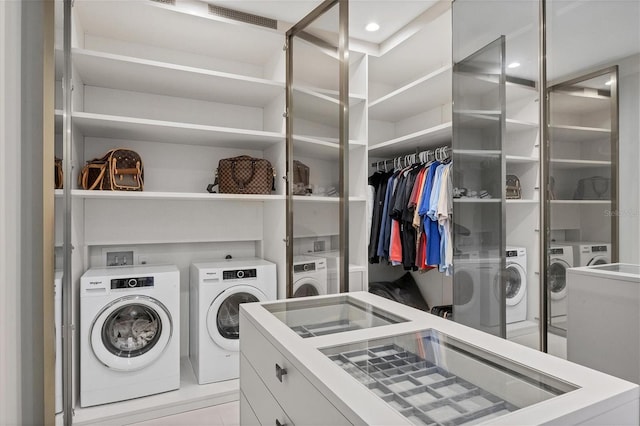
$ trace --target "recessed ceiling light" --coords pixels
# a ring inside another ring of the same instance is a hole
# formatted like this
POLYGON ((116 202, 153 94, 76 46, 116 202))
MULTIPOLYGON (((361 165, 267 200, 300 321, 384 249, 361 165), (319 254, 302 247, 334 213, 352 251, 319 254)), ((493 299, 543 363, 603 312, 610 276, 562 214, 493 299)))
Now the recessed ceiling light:
POLYGON ((508 69, 509 67, 510 69, 519 67, 521 64, 518 62, 513 62, 508 65, 508 69))
POLYGON ((365 28, 367 31, 372 32, 378 31, 380 27, 379 24, 378 24, 374 22, 370 22, 372 23, 367 24, 365 28))
POLYGON ((607 80, 609 81, 605 82, 605 85, 609 86, 612 85, 613 81, 614 80, 607 80))

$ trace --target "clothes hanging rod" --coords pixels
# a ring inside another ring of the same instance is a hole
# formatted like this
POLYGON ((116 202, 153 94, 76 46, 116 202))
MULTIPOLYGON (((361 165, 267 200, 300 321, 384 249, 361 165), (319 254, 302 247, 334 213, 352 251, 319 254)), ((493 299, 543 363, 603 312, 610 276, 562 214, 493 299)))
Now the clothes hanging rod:
POLYGON ((371 163, 371 167, 377 167, 389 164, 390 163, 394 164, 405 161, 405 163, 412 159, 415 164, 419 159, 422 163, 422 157, 428 160, 430 154, 431 155, 436 156, 436 152, 440 154, 443 154, 448 157, 451 152, 451 148, 447 146, 442 146, 432 150, 416 151, 415 153, 404 155, 398 156, 391 159, 388 159, 371 163))

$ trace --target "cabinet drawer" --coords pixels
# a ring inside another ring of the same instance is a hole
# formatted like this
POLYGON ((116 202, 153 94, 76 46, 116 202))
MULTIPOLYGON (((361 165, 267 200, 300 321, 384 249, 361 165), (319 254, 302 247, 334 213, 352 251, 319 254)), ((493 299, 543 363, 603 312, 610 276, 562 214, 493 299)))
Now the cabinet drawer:
MULTIPOLYGON (((253 368, 242 354, 240 357, 240 386, 241 392, 246 398, 248 404, 257 418, 258 424, 267 425, 274 425, 278 424, 285 425, 291 425, 292 423, 288 418, 278 403, 269 391, 253 368)), ((241 424, 245 425, 244 421, 241 417, 241 424)), ((242 401, 241 402, 241 413, 243 412, 242 401)))
MULTIPOLYGON (((248 320, 242 323, 241 351, 274 397, 293 423, 303 425, 347 425, 351 424, 323 395, 320 391, 313 386, 248 320), (282 374, 279 379, 275 373, 279 369, 282 374)), ((243 381, 241 372, 241 387, 243 381)))
POLYGON ((240 391, 240 424, 244 426, 260 426, 260 423, 256 415, 251 406, 248 402, 244 394, 240 391))

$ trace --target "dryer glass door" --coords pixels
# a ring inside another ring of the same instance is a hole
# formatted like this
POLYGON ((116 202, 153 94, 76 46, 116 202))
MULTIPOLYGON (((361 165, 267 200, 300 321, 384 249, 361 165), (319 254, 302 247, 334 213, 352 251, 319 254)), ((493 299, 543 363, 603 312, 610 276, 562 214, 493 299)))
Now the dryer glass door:
POLYGON ((568 264, 558 259, 556 259, 551 261, 549 268, 549 288, 551 295, 551 299, 556 300, 561 299, 565 296, 566 292, 566 270, 569 266, 568 264))
POLYGON ((301 297, 316 296, 320 294, 318 288, 318 283, 314 280, 309 279, 305 280, 301 280, 303 283, 297 282, 294 285, 294 292, 293 297, 296 298, 301 297))
POLYGON ((256 288, 249 285, 237 285, 229 288, 216 297, 210 306, 207 316, 207 327, 209 335, 214 342, 219 346, 230 351, 239 351, 239 312, 241 303, 261 302, 268 300, 267 296, 262 292, 256 288))
POLYGON ((95 355, 101 362, 110 368, 121 371, 131 371, 140 369, 149 365, 161 355, 170 340, 172 332, 172 325, 170 316, 165 307, 158 301, 150 297, 138 296, 130 296, 118 299, 105 307, 96 318, 91 328, 91 345, 95 355))
POLYGON ((525 286, 524 285, 526 278, 524 275, 524 270, 520 267, 514 264, 512 264, 507 266, 505 273, 506 275, 505 282, 506 280, 506 302, 508 306, 513 306, 520 302, 524 295, 525 286))

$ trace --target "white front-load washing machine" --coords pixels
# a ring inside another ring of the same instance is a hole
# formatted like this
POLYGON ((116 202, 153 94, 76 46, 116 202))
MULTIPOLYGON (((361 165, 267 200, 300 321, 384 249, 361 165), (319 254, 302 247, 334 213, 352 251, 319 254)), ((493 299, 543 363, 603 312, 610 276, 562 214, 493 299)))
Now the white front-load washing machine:
POLYGON ((506 249, 506 265, 505 278, 506 286, 505 290, 506 302, 506 323, 508 324, 526 320, 527 312, 527 261, 526 248, 520 247, 508 247, 506 249))
POLYGON ((239 307, 240 303, 271 301, 277 299, 277 286, 276 265, 261 259, 236 259, 192 264, 190 270, 190 360, 199 384, 209 383, 239 378, 239 307))
POLYGON ((54 307, 55 325, 54 329, 55 337, 55 413, 59 413, 62 412, 62 283, 63 271, 56 271, 54 277, 54 307))
POLYGON ((175 265, 151 266, 147 265, 90 269, 81 277, 80 300, 80 406, 85 407, 125 400, 177 389, 180 385, 180 280, 179 271, 175 265))
POLYGON ((325 258, 303 255, 294 256, 293 267, 293 297, 301 297, 321 295, 327 294, 328 290, 328 285, 327 262, 325 258))
POLYGON ((453 277, 453 321, 495 334, 500 326, 500 315, 501 305, 499 291, 501 269, 502 261, 498 256, 482 257, 475 252, 468 255, 461 255, 455 261, 455 267, 453 277))
POLYGON ((549 301, 549 314, 552 324, 558 325, 564 322, 563 318, 566 318, 567 309, 566 294, 567 296, 566 277, 566 270, 574 266, 574 257, 572 245, 552 245, 549 249, 549 258, 548 285, 550 294, 549 301))
POLYGON ((611 263, 611 244, 607 243, 591 242, 580 242, 573 245, 575 261, 574 266, 578 267, 585 266, 591 266, 607 264, 611 263))

